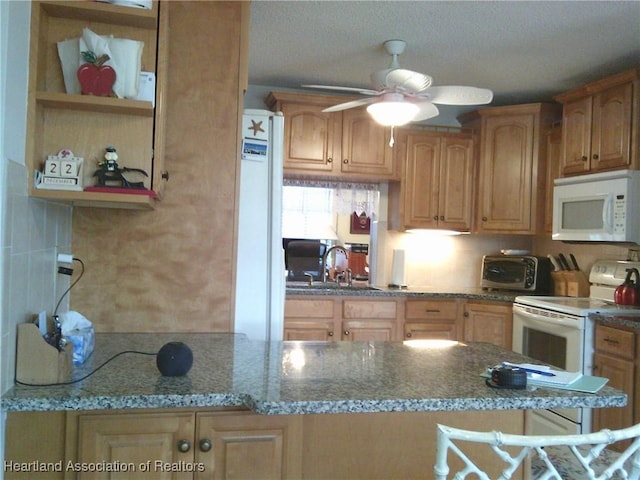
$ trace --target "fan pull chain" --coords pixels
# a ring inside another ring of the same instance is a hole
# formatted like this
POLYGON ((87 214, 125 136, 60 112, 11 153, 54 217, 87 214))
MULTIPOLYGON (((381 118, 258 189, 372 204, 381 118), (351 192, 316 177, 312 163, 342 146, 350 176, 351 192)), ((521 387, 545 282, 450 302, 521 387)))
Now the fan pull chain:
POLYGON ((389 147, 392 149, 395 143, 394 134, 394 126, 391 126, 391 134, 389 143, 389 147))

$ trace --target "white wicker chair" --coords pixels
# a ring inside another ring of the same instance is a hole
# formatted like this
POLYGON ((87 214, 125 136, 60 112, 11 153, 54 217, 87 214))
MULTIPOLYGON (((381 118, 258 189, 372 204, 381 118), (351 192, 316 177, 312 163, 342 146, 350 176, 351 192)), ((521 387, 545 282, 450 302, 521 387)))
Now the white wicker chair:
POLYGON ((515 435, 498 432, 479 432, 459 429, 441 425, 437 426, 437 445, 434 472, 436 480, 447 480, 450 470, 446 460, 450 449, 462 460, 464 467, 451 478, 461 480, 472 474, 483 480, 489 480, 489 476, 473 463, 454 441, 482 443, 489 445, 502 462, 506 465, 498 480, 511 479, 513 474, 529 454, 538 456, 543 466, 536 479, 545 480, 563 480, 562 476, 545 451, 544 447, 561 446, 568 446, 575 459, 575 463, 584 473, 581 478, 592 480, 604 480, 612 478, 618 478, 636 480, 640 479, 640 424, 616 431, 604 430, 594 433, 578 435, 515 435), (596 472, 591 464, 609 444, 632 438, 631 445, 601 472, 596 472), (576 448, 583 445, 588 446, 587 450, 576 448), (502 447, 510 447, 511 454, 502 447))

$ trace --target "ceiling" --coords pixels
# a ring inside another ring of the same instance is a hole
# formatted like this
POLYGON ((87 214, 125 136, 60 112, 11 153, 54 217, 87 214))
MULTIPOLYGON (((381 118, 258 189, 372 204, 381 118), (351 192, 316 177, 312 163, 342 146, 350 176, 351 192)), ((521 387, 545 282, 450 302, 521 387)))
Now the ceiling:
MULTIPOLYGON (((253 0, 251 6, 249 60, 249 84, 298 90, 302 84, 308 83, 370 88, 369 77, 373 71, 389 67, 390 58, 382 45, 386 39, 401 39, 407 42, 406 52, 399 57, 401 67, 431 75, 434 85, 466 85, 488 88, 494 91, 494 105, 550 101, 554 95, 617 72, 640 65, 640 1, 343 1, 285 1, 253 0)), ((476 107, 439 107, 442 115, 455 116, 476 107)), ((438 124, 440 119, 436 118, 424 123, 438 124)))

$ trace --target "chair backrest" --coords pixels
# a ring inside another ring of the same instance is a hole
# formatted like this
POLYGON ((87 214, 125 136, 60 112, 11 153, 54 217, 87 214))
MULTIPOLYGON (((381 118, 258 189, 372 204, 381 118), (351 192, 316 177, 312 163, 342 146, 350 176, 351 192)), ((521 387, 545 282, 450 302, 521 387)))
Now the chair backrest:
POLYGON ((577 463, 584 471, 583 478, 591 480, 603 480, 611 478, 617 473, 619 478, 640 479, 640 424, 623 429, 617 430, 604 430, 594 433, 578 435, 515 435, 498 432, 481 432, 459 429, 441 425, 437 425, 437 445, 434 472, 436 480, 447 480, 450 470, 447 461, 449 451, 453 452, 461 459, 464 467, 454 475, 456 480, 461 480, 472 474, 483 480, 489 480, 489 476, 477 466, 473 462, 461 449, 459 442, 483 443, 489 445, 504 466, 499 480, 511 479, 514 473, 530 453, 539 457, 544 466, 537 479, 563 479, 544 448, 552 446, 567 446, 575 457, 577 463), (603 471, 599 473, 594 470, 591 463, 598 458, 604 449, 611 444, 626 439, 633 439, 630 445, 603 471), (576 448, 583 445, 589 447, 586 451, 576 448), (510 447, 508 452, 504 447, 510 447))

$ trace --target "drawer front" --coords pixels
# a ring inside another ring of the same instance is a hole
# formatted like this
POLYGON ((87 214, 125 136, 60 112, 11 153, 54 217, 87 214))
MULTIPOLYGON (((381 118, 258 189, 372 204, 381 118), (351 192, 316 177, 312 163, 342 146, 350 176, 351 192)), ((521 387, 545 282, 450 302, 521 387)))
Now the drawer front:
POLYGON ((285 302, 285 307, 284 312, 285 318, 334 318, 334 299, 287 299, 285 302))
POLYGON ((356 319, 360 318, 365 319, 395 319, 397 314, 397 304, 395 300, 390 301, 386 300, 380 301, 371 301, 345 300, 343 303, 343 318, 348 319, 356 319))
POLYGON ((406 307, 405 318, 408 320, 422 320, 426 319, 437 320, 456 320, 458 316, 458 303, 454 300, 444 301, 422 300, 407 300, 406 307))
POLYGON ((609 353, 627 359, 633 360, 635 356, 635 333, 605 326, 596 325, 595 346, 597 351, 609 353))

